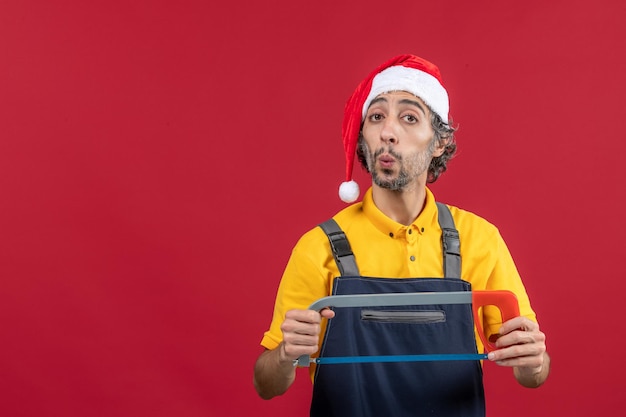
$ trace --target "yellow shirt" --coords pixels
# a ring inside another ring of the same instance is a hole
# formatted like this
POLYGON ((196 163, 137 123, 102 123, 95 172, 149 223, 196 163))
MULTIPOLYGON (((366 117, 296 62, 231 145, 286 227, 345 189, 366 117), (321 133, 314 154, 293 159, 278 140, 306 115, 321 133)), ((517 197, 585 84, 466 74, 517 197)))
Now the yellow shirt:
MULTIPOLYGON (((374 205, 371 187, 365 194, 362 202, 353 204, 336 214, 334 218, 348 238, 362 276, 385 278, 443 277, 441 229, 438 223, 437 208, 432 192, 426 188, 426 200, 423 210, 409 227, 396 222, 386 216, 374 205)), ((454 207, 449 207, 459 234, 462 263, 461 277, 472 284, 472 290, 510 290, 517 295, 521 315, 537 321, 521 279, 506 245, 496 227, 473 213, 454 207)), ((339 274, 327 237, 320 227, 316 227, 302 236, 294 248, 278 289, 272 323, 262 340, 261 345, 268 349, 274 349, 282 340, 281 324, 287 311, 291 309, 305 309, 318 299, 331 294, 333 281, 339 274)), ((484 307, 481 314, 487 336, 498 332, 501 322, 499 311, 492 307, 484 307)), ((484 351, 480 339, 476 336, 478 352, 484 351)), ((322 328, 320 343, 324 337, 322 328)))

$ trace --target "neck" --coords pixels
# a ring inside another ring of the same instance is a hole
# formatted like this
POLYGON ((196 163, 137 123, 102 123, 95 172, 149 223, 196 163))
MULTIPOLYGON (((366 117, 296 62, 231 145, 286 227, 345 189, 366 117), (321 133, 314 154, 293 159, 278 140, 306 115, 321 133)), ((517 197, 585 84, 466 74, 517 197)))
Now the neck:
POLYGON ((416 184, 412 187, 408 189, 400 191, 393 191, 385 189, 373 184, 372 189, 372 194, 374 202, 378 209, 382 211, 388 217, 397 222, 404 225, 410 225, 418 216, 421 212, 425 204, 426 192, 424 184, 416 184))

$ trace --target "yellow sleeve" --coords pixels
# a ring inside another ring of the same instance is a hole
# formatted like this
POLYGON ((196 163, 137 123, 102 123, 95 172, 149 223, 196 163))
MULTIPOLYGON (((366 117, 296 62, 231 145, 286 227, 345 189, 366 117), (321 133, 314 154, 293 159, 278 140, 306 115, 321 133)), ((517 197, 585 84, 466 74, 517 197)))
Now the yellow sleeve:
MULTIPOLYGON (((521 316, 524 316, 534 321, 537 321, 535 313, 531 307, 530 302, 521 278, 510 253, 504 241, 499 232, 497 232, 495 238, 494 252, 495 260, 493 267, 487 281, 487 290, 508 290, 512 292, 516 295, 518 302, 521 316)), ((502 323, 501 317, 499 312, 495 307, 483 308, 483 318, 487 335, 497 334, 502 323)))
POLYGON ((264 335, 261 345, 268 349, 274 349, 282 340, 282 334, 280 327, 288 310, 295 309, 306 309, 315 301, 330 294, 330 287, 332 279, 338 272, 333 271, 333 266, 336 268, 329 245, 325 243, 326 236, 320 228, 315 228, 303 236, 298 242, 293 250, 284 272, 277 292, 272 321, 269 329, 264 335))

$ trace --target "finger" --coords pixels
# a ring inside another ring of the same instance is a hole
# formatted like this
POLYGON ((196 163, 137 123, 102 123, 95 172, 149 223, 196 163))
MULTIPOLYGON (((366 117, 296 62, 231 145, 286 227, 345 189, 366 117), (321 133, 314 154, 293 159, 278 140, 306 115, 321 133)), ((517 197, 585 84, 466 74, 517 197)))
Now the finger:
POLYGON ((282 348, 281 357, 287 360, 294 360, 303 355, 311 355, 317 352, 318 348, 317 344, 313 345, 297 345, 291 344, 284 340, 282 344, 281 343, 282 348))
POLYGON ((321 314, 314 310, 290 310, 286 312, 285 319, 289 319, 301 322, 308 323, 321 323, 321 314))
POLYGON ((541 346, 533 345, 516 345, 506 348, 500 349, 490 352, 488 358, 499 365, 503 366, 532 368, 541 366, 543 363, 545 349, 542 349, 541 346))
POLYGON ((510 333, 501 336, 496 340, 495 344, 497 348, 502 348, 515 345, 519 345, 541 343, 545 343, 545 335, 541 332, 537 330, 535 331, 526 331, 518 329, 510 333))
POLYGON ((519 330, 506 335, 502 336, 497 340, 496 345, 499 348, 489 354, 489 359, 493 361, 501 361, 508 360, 507 364, 511 366, 535 366, 538 357, 541 358, 546 350, 545 339, 545 335, 539 331, 528 332, 519 330), (515 359, 523 360, 523 363, 509 361, 515 359))
POLYGON ((539 331, 539 324, 523 316, 519 316, 509 320, 503 323, 499 330, 499 335, 504 335, 512 332, 517 330, 528 331, 539 331))
POLYGON ((303 335, 294 333, 286 333, 283 340, 287 345, 300 346, 313 346, 317 347, 319 340, 318 336, 303 335))
POLYGON ((281 331, 286 335, 291 334, 305 336, 312 336, 317 337, 321 331, 321 327, 319 323, 314 323, 304 322, 296 320, 290 319, 286 319, 281 326, 281 331))
POLYGON ((333 318, 335 316, 335 312, 329 308, 325 308, 320 311, 320 315, 324 318, 329 319, 333 318))

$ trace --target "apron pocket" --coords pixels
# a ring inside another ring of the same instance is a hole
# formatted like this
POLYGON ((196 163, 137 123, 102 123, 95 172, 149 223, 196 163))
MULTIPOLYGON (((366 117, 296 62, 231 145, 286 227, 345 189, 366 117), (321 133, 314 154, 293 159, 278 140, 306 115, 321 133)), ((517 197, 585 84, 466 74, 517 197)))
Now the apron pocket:
POLYGON ((440 310, 414 310, 416 311, 404 310, 400 311, 396 310, 391 311, 387 310, 369 310, 363 309, 361 312, 361 320, 373 322, 394 323, 423 324, 441 323, 446 321, 445 312, 440 310))

